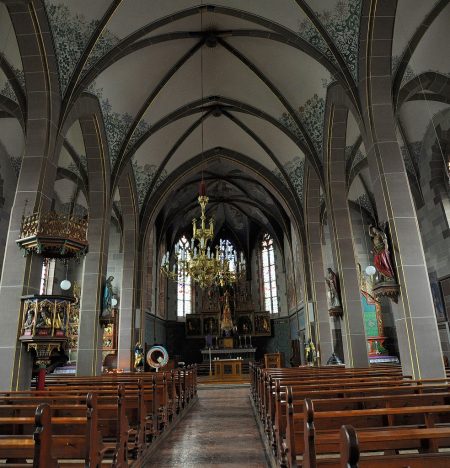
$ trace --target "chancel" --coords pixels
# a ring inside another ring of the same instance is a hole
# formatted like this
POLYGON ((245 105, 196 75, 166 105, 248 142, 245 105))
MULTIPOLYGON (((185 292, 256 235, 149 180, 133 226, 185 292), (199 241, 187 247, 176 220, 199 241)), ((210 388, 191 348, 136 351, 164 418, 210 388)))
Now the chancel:
POLYGON ((450 63, 450 0, 196 0, 0 0, 0 466, 166 467, 187 466, 298 467, 450 467, 450 63))

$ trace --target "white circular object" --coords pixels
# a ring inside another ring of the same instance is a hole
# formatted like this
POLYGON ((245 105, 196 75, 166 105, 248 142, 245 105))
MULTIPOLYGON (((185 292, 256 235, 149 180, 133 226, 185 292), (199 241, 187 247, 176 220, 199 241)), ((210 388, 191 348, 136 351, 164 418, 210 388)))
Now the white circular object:
POLYGON ((160 346, 153 346, 148 352, 146 357, 147 359, 147 363, 153 368, 158 369, 167 365, 169 360, 169 356, 167 351, 164 347, 160 346))
POLYGON ((113 297, 111 300, 111 304, 114 308, 118 303, 118 300, 117 299, 113 297))
POLYGON ((372 276, 375 275, 376 271, 376 268, 372 265, 370 265, 366 267, 365 272, 368 276, 372 276))
POLYGON ((71 282, 69 280, 65 279, 66 280, 61 281, 60 286, 61 289, 65 291, 69 290, 71 287, 71 282))

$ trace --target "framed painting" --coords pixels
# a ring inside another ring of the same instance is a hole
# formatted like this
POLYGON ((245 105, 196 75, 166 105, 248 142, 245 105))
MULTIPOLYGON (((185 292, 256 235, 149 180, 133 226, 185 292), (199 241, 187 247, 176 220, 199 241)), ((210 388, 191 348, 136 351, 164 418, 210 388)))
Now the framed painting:
POLYGON ((186 337, 195 338, 203 337, 202 336, 202 321, 200 316, 191 315, 186 317, 186 337))
POLYGON ((216 336, 219 335, 219 316, 217 315, 209 315, 207 316, 203 316, 203 335, 207 336, 208 335, 216 336))
POLYGON ((242 313, 244 314, 239 314, 236 319, 236 324, 239 336, 240 335, 252 335, 254 331, 253 322, 253 318, 251 313, 242 313))
POLYGON ((270 316, 268 312, 264 313, 256 313, 254 317, 255 327, 255 335, 262 336, 270 336, 271 334, 271 325, 270 316))

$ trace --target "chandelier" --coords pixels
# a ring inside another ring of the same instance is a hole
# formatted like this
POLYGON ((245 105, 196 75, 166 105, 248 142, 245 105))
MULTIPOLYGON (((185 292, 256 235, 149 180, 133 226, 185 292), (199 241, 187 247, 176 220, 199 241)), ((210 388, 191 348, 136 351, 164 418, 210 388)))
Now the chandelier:
POLYGON ((207 228, 206 207, 210 198, 206 197, 204 181, 200 186, 200 193, 198 199, 201 208, 200 225, 198 227, 196 218, 192 219, 193 232, 190 244, 183 246, 177 244, 174 253, 174 262, 171 269, 169 250, 164 254, 161 263, 161 272, 174 281, 178 281, 181 272, 188 276, 203 289, 217 285, 223 287, 237 281, 245 275, 246 269, 246 262, 242 252, 239 260, 236 252, 230 244, 222 241, 212 250, 211 244, 214 237, 214 219, 210 218, 207 228))
MULTIPOLYGON (((170 255, 168 251, 164 254, 161 263, 161 272, 174 281, 182 279, 182 274, 189 277, 202 288, 207 288, 216 285, 223 287, 235 282, 246 274, 246 263, 242 252, 239 261, 236 253, 230 244, 222 241, 213 249, 211 245, 214 238, 214 218, 210 219, 207 228, 206 215, 206 209, 209 199, 206 195, 202 169, 202 175, 198 200, 201 208, 200 226, 197 226, 197 218, 192 220, 193 231, 190 243, 176 246, 174 254, 174 263, 170 269, 170 255)), ((204 124, 203 101, 204 97, 203 86, 203 47, 200 47, 200 81, 202 102, 201 135, 201 154, 203 160, 204 154, 204 124)), ((200 28, 203 33, 203 10, 200 10, 200 28)))

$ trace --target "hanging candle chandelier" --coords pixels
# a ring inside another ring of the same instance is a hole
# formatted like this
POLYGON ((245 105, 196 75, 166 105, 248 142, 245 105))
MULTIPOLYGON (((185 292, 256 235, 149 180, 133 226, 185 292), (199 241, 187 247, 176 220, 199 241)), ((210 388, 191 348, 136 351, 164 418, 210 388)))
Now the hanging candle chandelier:
MULTIPOLYGON (((170 262, 171 257, 168 251, 164 254, 161 263, 161 272, 174 281, 178 281, 183 275, 189 277, 202 288, 207 288, 217 285, 223 286, 235 282, 241 277, 245 275, 246 265, 242 252, 239 262, 235 251, 229 245, 225 245, 222 241, 213 249, 211 245, 214 238, 214 218, 210 219, 207 227, 206 209, 209 199, 207 195, 202 170, 202 174, 198 200, 201 209, 200 226, 197 225, 197 218, 192 220, 193 231, 190 244, 183 245, 177 244, 173 257, 174 262, 171 268, 170 262)), ((201 137, 201 157, 204 158, 204 134, 203 101, 204 96, 203 87, 203 48, 200 48, 200 81, 202 102, 201 137)), ((203 33, 203 14, 201 9, 200 14, 200 29, 203 33)))
POLYGON ((245 274, 246 268, 246 262, 242 253, 239 260, 236 252, 231 245, 227 245, 222 241, 213 249, 211 245, 214 235, 214 219, 210 218, 207 227, 206 207, 210 198, 206 195, 205 185, 202 180, 198 200, 201 209, 200 226, 198 226, 196 217, 192 221, 193 231, 190 244, 182 246, 178 243, 173 254, 174 262, 171 268, 170 261, 171 257, 168 250, 164 255, 161 262, 161 272, 174 281, 178 281, 181 270, 203 289, 216 285, 223 286, 235 282, 245 274))

